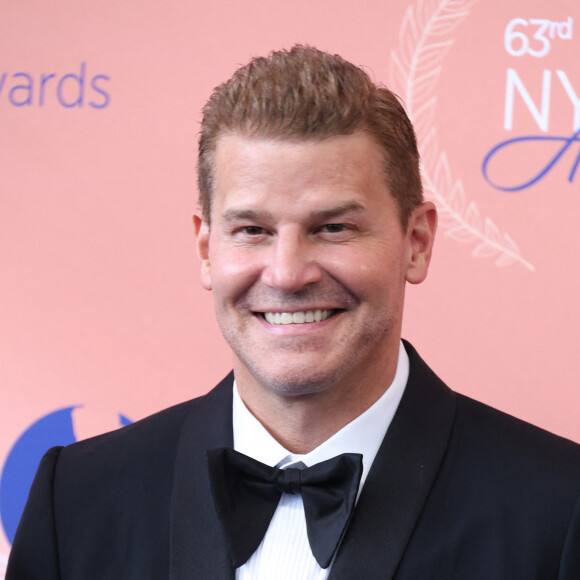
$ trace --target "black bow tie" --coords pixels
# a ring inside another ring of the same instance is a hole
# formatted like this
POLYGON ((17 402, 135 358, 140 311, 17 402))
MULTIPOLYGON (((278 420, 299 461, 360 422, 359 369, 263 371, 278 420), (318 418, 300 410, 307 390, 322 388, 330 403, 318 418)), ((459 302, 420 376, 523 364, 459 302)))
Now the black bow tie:
POLYGON ((282 493, 302 494, 308 538, 313 555, 322 569, 329 566, 351 518, 362 472, 362 454, 346 453, 304 469, 270 467, 229 448, 208 450, 210 482, 217 513, 223 527, 235 568, 243 565, 259 546, 267 530, 282 493))

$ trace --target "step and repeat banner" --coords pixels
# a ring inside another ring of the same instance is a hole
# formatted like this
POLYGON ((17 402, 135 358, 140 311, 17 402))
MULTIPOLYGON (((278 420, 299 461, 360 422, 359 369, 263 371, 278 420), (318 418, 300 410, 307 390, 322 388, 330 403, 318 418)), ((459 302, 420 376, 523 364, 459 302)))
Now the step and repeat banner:
POLYGON ((33 474, 43 451, 130 423, 160 409, 206 392, 230 369, 230 355, 214 320, 211 296, 200 287, 191 216, 196 207, 195 160, 201 108, 214 87, 250 58, 299 42, 337 53, 366 69, 374 79, 392 88, 403 100, 419 135, 425 193, 440 209, 440 225, 430 276, 424 284, 408 289, 404 334, 452 388, 569 438, 580 441, 580 369, 576 331, 580 326, 580 67, 580 4, 576 0, 491 2, 480 0, 292 0, 214 0, 39 1, 3 0, 0 11, 0 579, 33 474))

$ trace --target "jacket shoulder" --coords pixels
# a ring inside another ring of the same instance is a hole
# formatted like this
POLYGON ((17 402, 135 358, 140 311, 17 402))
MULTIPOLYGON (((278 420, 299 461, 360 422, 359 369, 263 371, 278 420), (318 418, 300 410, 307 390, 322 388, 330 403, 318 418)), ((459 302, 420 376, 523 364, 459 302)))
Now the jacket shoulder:
POLYGON ((70 457, 79 457, 86 454, 94 454, 111 452, 115 455, 125 450, 135 455, 142 448, 150 457, 157 449, 162 453, 167 453, 168 443, 179 438, 184 423, 192 414, 194 419, 197 413, 201 417, 208 408, 222 404, 226 401, 233 382, 233 376, 231 372, 215 387, 207 393, 193 399, 174 405, 120 428, 74 443, 64 448, 61 454, 61 460, 70 457))
POLYGON ((203 420, 210 409, 226 404, 231 395, 232 378, 230 374, 217 386, 206 394, 199 397, 170 407, 123 427, 73 444, 63 448, 59 455, 55 478, 56 485, 60 483, 68 489, 76 488, 80 489, 86 486, 109 488, 108 481, 114 480, 118 483, 133 481, 151 481, 155 476, 172 471, 180 439, 185 424, 203 420))
POLYGON ((580 444, 562 437, 461 394, 456 394, 457 405, 453 431, 454 452, 462 456, 475 458, 500 479, 509 478, 513 481, 520 481, 528 476, 539 489, 547 490, 556 487, 563 493, 567 487, 570 494, 577 497, 580 492, 580 444))

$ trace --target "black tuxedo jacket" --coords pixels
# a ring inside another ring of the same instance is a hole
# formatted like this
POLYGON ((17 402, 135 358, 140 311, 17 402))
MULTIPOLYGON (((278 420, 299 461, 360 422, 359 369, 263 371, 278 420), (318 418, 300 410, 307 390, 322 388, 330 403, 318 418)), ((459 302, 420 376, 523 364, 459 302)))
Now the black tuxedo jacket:
MULTIPOLYGON (((376 457, 331 572, 330 579, 465 580, 580 580, 580 446, 545 432, 449 390, 406 343, 410 358, 409 382, 399 408, 376 457)), ((206 449, 232 445, 232 375, 207 395, 169 409, 120 430, 48 452, 40 466, 13 545, 6 580, 155 580, 228 579, 234 576, 210 492, 206 463, 206 449)))

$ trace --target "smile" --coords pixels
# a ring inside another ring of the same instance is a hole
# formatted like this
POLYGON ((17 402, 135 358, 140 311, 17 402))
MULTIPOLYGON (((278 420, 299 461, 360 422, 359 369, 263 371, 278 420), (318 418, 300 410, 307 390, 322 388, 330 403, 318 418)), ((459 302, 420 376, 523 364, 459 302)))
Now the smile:
POLYGON ((335 310, 318 310, 303 311, 290 313, 288 312, 267 312, 263 315, 267 322, 272 325, 301 324, 317 322, 321 322, 327 319, 335 313, 335 310))

